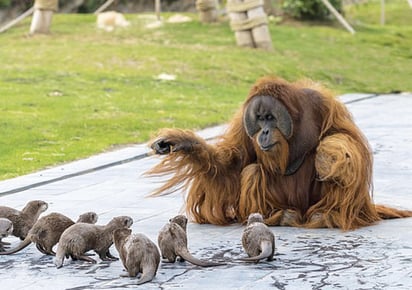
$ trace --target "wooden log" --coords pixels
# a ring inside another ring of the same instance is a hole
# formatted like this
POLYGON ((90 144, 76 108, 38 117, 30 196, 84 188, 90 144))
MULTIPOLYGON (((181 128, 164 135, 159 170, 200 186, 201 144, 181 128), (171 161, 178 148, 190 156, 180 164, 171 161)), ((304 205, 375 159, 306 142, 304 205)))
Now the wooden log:
MULTIPOLYGON (((272 50, 272 42, 268 26, 268 24, 266 23, 255 26, 251 31, 254 43, 257 48, 259 48, 267 50, 272 50)), ((260 7, 253 8, 247 11, 247 15, 249 19, 253 19, 266 18, 266 14, 264 10, 263 6, 258 6, 260 7)))
POLYGON ((158 21, 162 20, 161 19, 161 1, 159 0, 155 0, 155 11, 157 18, 158 21))
POLYGON ((218 17, 218 13, 216 9, 214 10, 199 11, 199 18, 202 23, 212 23, 217 21, 218 17))
MULTIPOLYGON (((252 35, 251 30, 235 30, 235 36, 236 42, 238 46, 249 47, 255 47, 255 44, 254 44, 252 35)), ((229 10, 229 17, 232 22, 243 21, 247 20, 247 13, 245 12, 230 12, 229 10)), ((242 0, 228 0, 226 4, 234 4, 241 3, 244 1, 242 0)))
POLYGON ((56 12, 58 11, 58 0, 35 0, 34 5, 34 9, 45 10, 50 10, 56 12))
POLYGON ((35 0, 34 7, 34 11, 30 28, 30 34, 46 34, 50 33, 50 29, 53 15, 54 11, 55 13, 58 9, 58 0, 35 0))
POLYGON ((45 10, 35 9, 33 15, 31 24, 30 29, 30 34, 46 34, 50 33, 50 28, 52 20, 53 15, 53 11, 51 10, 45 10))
POLYGON ((34 10, 34 7, 32 7, 19 16, 5 25, 1 28, 0 29, 0 33, 4 32, 11 28, 27 17, 33 14, 34 10))
POLYGON ((196 0, 196 8, 198 12, 200 21, 204 23, 209 23, 216 22, 218 18, 217 4, 217 0, 196 0))

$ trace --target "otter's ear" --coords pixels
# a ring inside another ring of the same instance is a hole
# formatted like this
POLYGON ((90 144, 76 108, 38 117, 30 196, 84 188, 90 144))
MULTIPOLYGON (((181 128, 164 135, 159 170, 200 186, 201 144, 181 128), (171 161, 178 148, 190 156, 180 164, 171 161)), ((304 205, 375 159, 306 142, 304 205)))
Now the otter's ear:
POLYGON ((133 220, 130 218, 126 218, 123 222, 125 227, 126 225, 128 227, 132 225, 133 224, 133 220))

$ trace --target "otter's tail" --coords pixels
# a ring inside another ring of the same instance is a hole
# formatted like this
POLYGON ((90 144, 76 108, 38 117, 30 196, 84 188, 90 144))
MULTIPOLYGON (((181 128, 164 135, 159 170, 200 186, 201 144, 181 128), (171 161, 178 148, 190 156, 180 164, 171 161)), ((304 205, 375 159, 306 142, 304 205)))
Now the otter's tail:
POLYGON ((408 210, 401 210, 389 207, 382 205, 375 205, 376 210, 380 218, 385 219, 390 219, 401 218, 412 217, 412 211, 408 210))
POLYGON ((147 282, 149 282, 154 278, 156 274, 156 270, 154 269, 148 270, 144 269, 147 271, 143 271, 143 272, 140 278, 137 282, 138 285, 143 284, 147 282))
POLYGON ((203 267, 211 267, 225 265, 224 263, 220 263, 214 262, 204 261, 199 259, 195 257, 186 249, 182 248, 177 252, 178 255, 189 262, 195 265, 203 267))
POLYGON ((64 260, 65 256, 65 250, 59 245, 57 249, 55 258, 54 263, 56 267, 57 268, 61 268, 63 265, 64 260))
POLYGON ((16 248, 8 250, 9 251, 0 252, 0 255, 7 255, 16 253, 25 248, 29 245, 31 244, 31 239, 29 234, 16 248))
POLYGON ((256 256, 244 258, 241 258, 240 260, 248 262, 256 262, 256 263, 263 259, 273 260, 273 247, 272 242, 265 240, 261 242, 261 248, 262 250, 260 254, 256 256))

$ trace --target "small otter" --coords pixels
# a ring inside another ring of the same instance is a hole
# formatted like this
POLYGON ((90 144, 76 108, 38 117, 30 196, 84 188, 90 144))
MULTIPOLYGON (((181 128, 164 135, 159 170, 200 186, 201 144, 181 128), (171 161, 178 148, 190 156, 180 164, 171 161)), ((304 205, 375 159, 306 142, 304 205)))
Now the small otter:
POLYGON ((173 263, 175 262, 177 256, 179 256, 181 261, 187 260, 191 263, 199 266, 206 267, 223 265, 225 264, 203 261, 198 259, 192 256, 188 250, 187 243, 187 218, 183 215, 178 215, 168 221, 168 222, 160 231, 158 237, 158 244, 160 248, 162 254, 162 258, 167 260, 168 262, 173 263))
MULTIPOLYGON (((29 232, 25 239, 15 248, 4 252, 0 252, 0 255, 7 255, 16 253, 25 248, 33 242, 41 253, 48 255, 55 255, 53 248, 58 242, 60 237, 64 231, 67 228, 75 223, 74 221, 62 214, 54 212, 38 219, 29 232)), ((77 222, 81 222, 95 224, 98 218, 97 214, 94 212, 87 212, 79 216, 77 222)))
POLYGON ((13 230, 13 225, 11 221, 9 219, 5 218, 0 218, 0 253, 3 251, 5 251, 5 245, 9 245, 11 243, 3 242, 2 243, 2 238, 4 238, 12 234, 13 230))
POLYGON ((122 276, 135 277, 141 272, 141 276, 137 283, 138 284, 142 284, 151 281, 155 276, 160 263, 160 254, 156 244, 151 241, 148 237, 141 233, 133 234, 131 229, 124 228, 115 230, 113 234, 113 238, 115 246, 118 252, 123 265, 129 274, 122 276))
POLYGON ((99 256, 101 260, 108 261, 118 260, 110 254, 109 249, 113 243, 113 233, 116 229, 123 228, 129 228, 133 223, 133 219, 128 216, 119 216, 114 218, 107 225, 96 225, 84 223, 76 223, 67 228, 60 237, 56 253, 55 264, 57 268, 61 268, 63 266, 64 258, 70 256, 74 259, 87 261, 92 263, 96 263, 96 261, 85 254, 88 250, 94 250, 99 256))
POLYGON ((6 218, 10 220, 13 224, 13 235, 20 238, 21 240, 25 239, 29 231, 37 220, 41 213, 47 210, 48 204, 41 200, 34 200, 27 203, 25 207, 21 211, 5 206, 0 206, 0 217, 6 218))
POLYGON ((273 232, 264 223, 262 215, 258 213, 253 213, 249 215, 246 228, 244 229, 242 237, 242 245, 249 257, 247 258, 243 258, 240 260, 247 261, 252 261, 257 263, 259 260, 267 258, 268 262, 269 261, 273 260, 273 256, 275 251, 275 240, 273 232))

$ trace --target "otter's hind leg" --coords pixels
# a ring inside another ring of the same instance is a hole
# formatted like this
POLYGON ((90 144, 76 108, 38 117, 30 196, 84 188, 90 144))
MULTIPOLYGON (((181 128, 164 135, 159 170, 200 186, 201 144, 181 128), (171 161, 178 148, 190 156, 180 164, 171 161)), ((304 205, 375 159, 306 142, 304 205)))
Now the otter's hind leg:
POLYGON ((84 254, 82 255, 74 255, 72 256, 73 260, 80 260, 92 263, 94 264, 97 263, 96 260, 95 260, 84 254))

